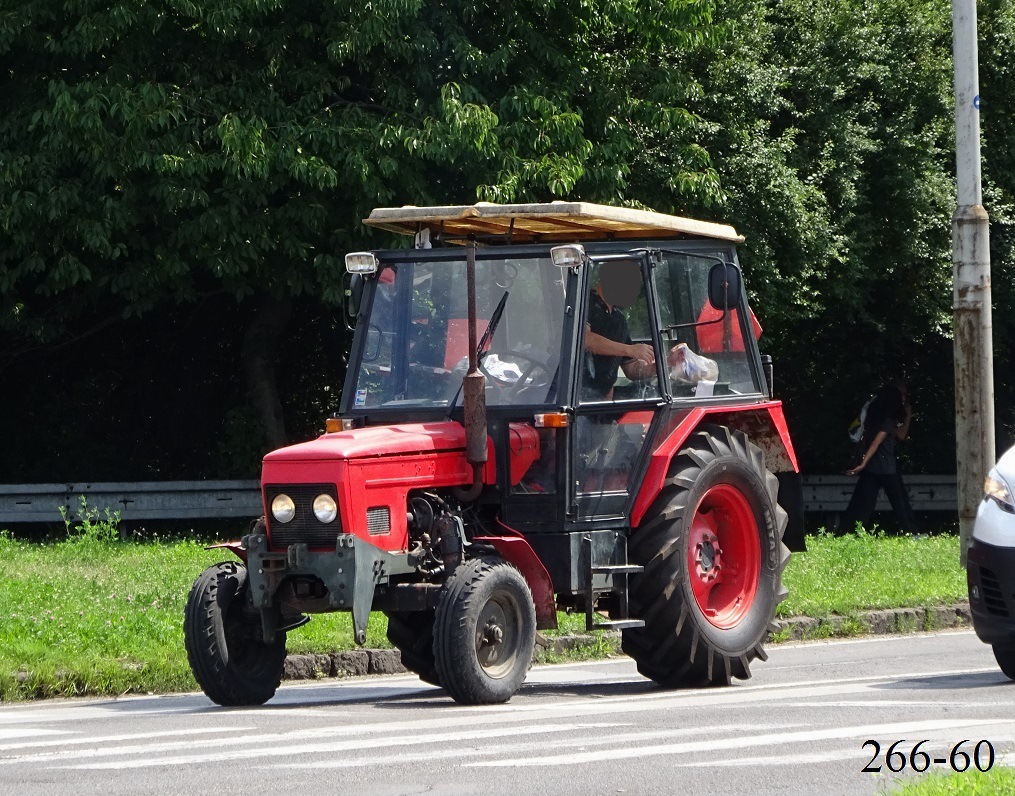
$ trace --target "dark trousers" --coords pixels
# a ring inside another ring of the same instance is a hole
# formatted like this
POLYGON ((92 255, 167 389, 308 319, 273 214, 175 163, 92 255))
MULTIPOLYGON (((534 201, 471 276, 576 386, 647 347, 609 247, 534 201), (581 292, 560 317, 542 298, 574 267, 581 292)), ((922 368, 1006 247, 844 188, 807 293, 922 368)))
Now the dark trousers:
POLYGON ((901 476, 898 472, 890 474, 871 473, 863 469, 849 503, 840 520, 839 533, 854 531, 857 521, 866 526, 875 508, 879 492, 883 488, 904 533, 916 533, 916 521, 901 476))

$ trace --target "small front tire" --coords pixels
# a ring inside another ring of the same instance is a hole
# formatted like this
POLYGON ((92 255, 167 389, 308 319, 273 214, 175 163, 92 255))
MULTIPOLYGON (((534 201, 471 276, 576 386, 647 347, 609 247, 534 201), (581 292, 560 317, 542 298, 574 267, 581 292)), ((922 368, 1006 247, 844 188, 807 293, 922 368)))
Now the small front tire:
POLYGON ((208 568, 196 580, 189 594, 184 619, 184 639, 190 665, 196 680, 206 695, 221 706, 249 706, 263 704, 273 696, 281 682, 286 652, 284 633, 278 633, 275 641, 269 644, 262 641, 260 617, 248 604, 246 567, 240 564, 225 561, 208 568))
POLYGON ((458 567, 445 584, 436 613, 434 629, 434 658, 440 683, 457 702, 464 704, 493 704, 506 702, 517 692, 530 667, 535 642, 536 620, 533 600, 527 581, 513 565, 493 556, 470 560, 458 567))

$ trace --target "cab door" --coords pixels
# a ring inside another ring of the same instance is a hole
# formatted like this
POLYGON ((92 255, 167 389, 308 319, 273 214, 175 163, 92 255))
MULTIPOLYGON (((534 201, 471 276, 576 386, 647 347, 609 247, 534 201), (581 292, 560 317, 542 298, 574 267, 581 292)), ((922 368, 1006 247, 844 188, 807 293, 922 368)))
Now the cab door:
POLYGON ((583 270, 582 290, 586 299, 582 304, 574 378, 575 409, 570 438, 569 515, 576 520, 614 526, 627 522, 632 491, 640 481, 653 426, 665 398, 660 387, 665 376, 665 356, 661 356, 649 259, 644 253, 594 257, 583 270))

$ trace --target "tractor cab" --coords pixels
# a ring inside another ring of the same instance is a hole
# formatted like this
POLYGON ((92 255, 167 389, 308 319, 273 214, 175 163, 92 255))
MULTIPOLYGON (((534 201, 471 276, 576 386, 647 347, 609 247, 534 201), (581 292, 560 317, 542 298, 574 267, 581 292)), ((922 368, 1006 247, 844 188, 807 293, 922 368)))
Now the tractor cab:
POLYGON ((505 702, 519 689, 530 664, 537 630, 556 627, 558 610, 581 610, 589 628, 615 628, 643 674, 668 687, 725 683, 749 676, 784 592, 780 573, 803 539, 798 467, 780 402, 772 398, 770 365, 758 353, 759 324, 747 302, 735 248, 742 238, 729 226, 645 211, 556 201, 550 204, 382 208, 372 212, 366 224, 404 236, 405 248, 347 254, 348 319, 356 328, 341 403, 321 437, 271 452, 264 457, 261 478, 265 515, 240 542, 228 545, 243 561, 212 566, 195 583, 188 602, 184 633, 195 678, 219 704, 257 704, 270 698, 280 682, 286 634, 319 612, 348 611, 359 643, 364 643, 370 611, 384 611, 389 639, 407 667, 463 704, 505 702))
POLYGON ((717 406, 767 400, 768 390, 755 338, 762 332, 742 289, 735 244, 743 239, 731 227, 634 210, 575 203, 537 205, 376 209, 365 223, 410 237, 420 248, 348 255, 357 328, 340 415, 349 426, 455 419, 465 423, 462 382, 469 368, 468 259, 475 258, 475 328, 488 428, 493 441, 495 496, 503 521, 558 530, 562 523, 627 517, 653 423, 700 405, 717 406))

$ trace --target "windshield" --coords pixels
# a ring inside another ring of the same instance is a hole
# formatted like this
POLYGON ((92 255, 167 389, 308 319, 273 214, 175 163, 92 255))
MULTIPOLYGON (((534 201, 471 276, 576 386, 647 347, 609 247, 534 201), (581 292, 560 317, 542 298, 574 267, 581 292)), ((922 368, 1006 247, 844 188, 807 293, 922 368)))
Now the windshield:
MULTIPOLYGON (((453 400, 468 369, 468 341, 466 267, 464 256, 461 260, 410 262, 384 265, 379 272, 371 306, 361 330, 363 350, 357 372, 353 408, 384 407, 446 407, 453 400)), ((556 403, 565 289, 563 273, 546 258, 478 259, 476 263, 477 341, 487 336, 479 365, 486 378, 486 401, 488 405, 539 405, 556 403)))

